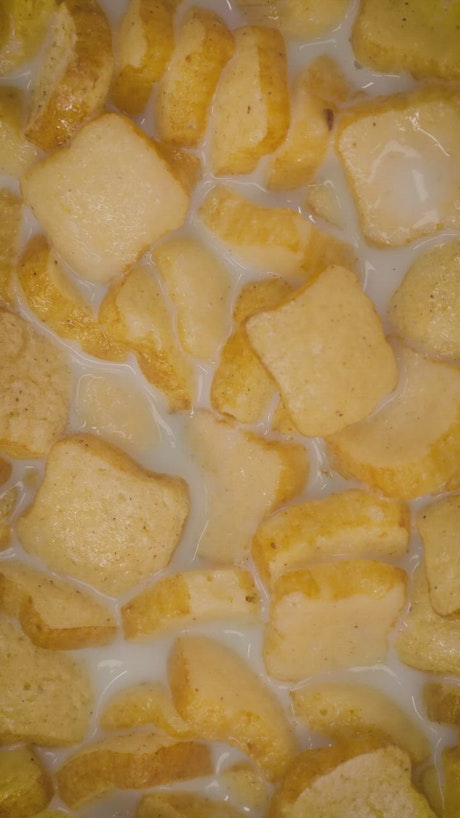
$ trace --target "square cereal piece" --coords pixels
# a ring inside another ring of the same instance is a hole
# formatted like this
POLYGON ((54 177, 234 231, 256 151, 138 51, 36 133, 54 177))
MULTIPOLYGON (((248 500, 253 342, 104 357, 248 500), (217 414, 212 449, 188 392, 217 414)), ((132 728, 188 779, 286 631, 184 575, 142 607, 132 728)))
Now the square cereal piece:
POLYGON ((447 496, 420 510, 417 516, 417 527, 423 543, 424 551, 425 567, 431 603, 435 611, 442 616, 460 616, 460 553, 459 549, 460 527, 460 494, 447 496))

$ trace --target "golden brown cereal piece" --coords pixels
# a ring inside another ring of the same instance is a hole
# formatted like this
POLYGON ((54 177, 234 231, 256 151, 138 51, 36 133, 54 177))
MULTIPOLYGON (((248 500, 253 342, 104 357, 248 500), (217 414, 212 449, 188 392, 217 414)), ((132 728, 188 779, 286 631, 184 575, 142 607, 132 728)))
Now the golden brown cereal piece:
POLYGON ((443 786, 442 790, 444 810, 442 814, 443 818, 458 818, 460 807, 460 747, 457 745, 453 747, 448 747, 443 750, 441 756, 441 766, 443 778, 443 786))
POLYGON ((34 162, 37 152, 33 145, 29 144, 23 134, 23 120, 24 96, 21 90, 12 86, 0 86, 0 172, 16 176, 20 176, 24 169, 34 162))
POLYGON ((167 69, 159 83, 156 99, 155 111, 158 130, 161 139, 179 146, 192 147, 200 143, 205 133, 210 105, 222 70, 234 52, 233 36, 220 17, 214 12, 204 8, 192 7, 185 15, 178 30, 175 47, 172 53, 167 69))
POLYGON ((0 494, 0 551, 7 549, 10 545, 11 535, 11 517, 16 505, 18 493, 17 487, 13 486, 0 494))
POLYGON ((2 396, 0 415, 0 449, 9 456, 18 458, 39 457, 46 454, 53 442, 64 430, 67 421, 70 403, 70 372, 64 354, 46 337, 38 333, 32 325, 19 316, 0 309, 0 357, 2 364, 0 371, 0 389, 2 396))
POLYGON ((435 611, 442 616, 459 616, 460 610, 459 582, 460 578, 460 557, 458 553, 458 542, 460 527, 460 495, 450 495, 429 506, 422 508, 417 517, 417 528, 422 539, 424 549, 425 567, 428 583, 431 603, 435 611))
POLYGON ((158 153, 163 157, 173 170, 178 180, 189 194, 193 192, 202 175, 203 169, 200 157, 196 154, 185 149, 178 148, 171 144, 153 140, 158 153))
POLYGON ((369 243, 382 247, 397 247, 445 228, 459 229, 460 213, 456 205, 460 180, 460 159, 457 148, 456 135, 460 127, 460 93, 430 86, 419 88, 411 92, 376 98, 347 109, 339 120, 336 139, 336 147, 343 164, 347 179, 356 203, 364 236, 369 243))
POLYGON ((293 498, 302 488, 308 475, 307 453, 303 446, 276 441, 270 441, 250 432, 243 431, 231 422, 217 419, 207 410, 196 410, 189 423, 188 436, 191 453, 205 472, 204 482, 207 494, 207 526, 200 539, 198 550, 200 555, 218 563, 230 564, 242 562, 248 555, 253 534, 263 516, 293 498))
POLYGON ((423 692, 423 700, 428 720, 444 724, 460 726, 460 686, 457 682, 439 681, 428 682, 424 683, 423 692))
POLYGON ((317 37, 336 27, 341 21, 349 4, 349 0, 237 0, 237 4, 244 13, 249 22, 275 26, 279 27, 284 36, 289 39, 309 39, 317 37))
POLYGON ((136 355, 140 368, 147 380, 166 394, 171 412, 191 408, 194 388, 194 377, 191 365, 178 345, 173 326, 172 317, 158 281, 153 272, 146 267, 135 267, 126 277, 114 283, 108 291, 99 311, 99 320, 102 327, 117 344, 122 344, 136 355))
POLYGON ((35 56, 43 41, 52 14, 57 6, 55 0, 4 0, 0 8, 0 75, 8 74, 16 67, 35 56))
POLYGON ((172 737, 179 738, 193 738, 194 734, 187 723, 179 716, 173 704, 170 693, 162 683, 158 682, 142 683, 122 690, 110 699, 100 718, 100 724, 103 729, 112 730, 132 729, 139 726, 152 725, 172 737))
POLYGON ((28 747, 18 747, 10 750, 0 749, 0 818, 28 818, 34 816, 48 804, 53 794, 53 785, 50 777, 32 748, 28 747))
POLYGON ((265 584, 271 587, 278 578, 287 571, 306 566, 310 563, 337 557, 401 557, 406 552, 409 540, 410 518, 406 505, 400 501, 389 501, 367 491, 351 489, 316 500, 312 500, 286 508, 263 520, 254 537, 252 545, 252 555, 259 573, 265 584))
POLYGON ((229 794, 235 800, 248 812, 260 810, 265 811, 268 805, 269 798, 269 794, 266 781, 258 771, 248 764, 244 762, 240 762, 226 768, 221 772, 219 777, 221 783, 229 794))
POLYGON ((113 639, 117 631, 117 625, 109 609, 100 602, 86 590, 79 589, 63 580, 48 575, 18 561, 9 560, 0 562, 0 610, 9 616, 18 618, 22 628, 33 643, 43 648, 68 650, 107 644, 113 639))
POLYGON ((214 800, 194 792, 166 791, 161 791, 145 795, 140 802, 133 818, 244 818, 245 813, 241 812, 226 802, 214 800))
POLYGON ((225 337, 228 326, 228 315, 230 310, 231 284, 230 276, 220 259, 197 238, 191 236, 187 236, 166 241, 153 251, 152 256, 166 285, 170 297, 176 309, 178 335, 184 350, 194 357, 209 361, 215 359, 217 352, 225 337))
POLYGON ((182 478, 148 471, 140 466, 122 451, 97 438, 87 435, 77 435, 63 439, 54 445, 48 457, 45 477, 32 504, 17 521, 17 533, 25 550, 39 557, 52 569, 79 579, 108 594, 118 595, 167 565, 178 542, 189 510, 188 487, 182 478))
POLYGON ((431 356, 443 356, 455 359, 460 358, 460 327, 457 319, 460 312, 460 241, 456 240, 441 244, 421 254, 409 268, 401 284, 392 297, 388 311, 388 316, 395 329, 407 342, 415 344, 431 356))
POLYGON ((12 307, 14 301, 13 276, 16 265, 19 247, 19 238, 22 215, 22 201, 7 188, 0 188, 0 302, 12 307))
POLYGON ((177 639, 170 654, 168 670, 173 700, 179 713, 201 739, 226 741, 244 752, 261 767, 266 777, 271 780, 281 776, 298 748, 292 729, 279 701, 271 690, 238 654, 223 644, 207 637, 186 635, 177 639))
POLYGON ((59 796, 68 807, 79 807, 98 798, 114 789, 141 789, 183 780, 209 775, 214 771, 209 749, 205 745, 191 741, 176 741, 159 734, 130 734, 109 738, 92 745, 88 745, 68 758, 55 774, 59 796))
POLYGON ((222 74, 214 96, 209 136, 209 162, 212 173, 217 176, 222 175, 248 173, 255 168, 261 158, 278 147, 286 135, 289 124, 289 92, 287 78, 287 59, 284 41, 279 32, 271 28, 260 26, 245 26, 234 31, 235 53, 222 74))
POLYGON ((44 746, 57 747, 70 745, 83 740, 87 730, 93 702, 89 681, 82 666, 65 653, 45 650, 35 646, 23 632, 5 617, 0 616, 0 654, 2 658, 0 665, 0 685, 2 692, 2 706, 0 710, 0 745, 27 741, 44 746))
POLYGON ((381 562, 368 560, 345 560, 320 564, 284 574, 276 583, 271 599, 270 618, 265 632, 264 659, 268 674, 278 680, 296 682, 318 673, 361 665, 370 665, 383 659, 388 649, 388 636, 405 603, 406 575, 401 569, 381 562))
POLYGON ((133 122, 116 113, 105 113, 81 128, 70 144, 37 163, 21 178, 24 199, 44 229, 53 245, 75 272, 83 278, 96 283, 106 283, 138 259, 150 244, 182 224, 188 210, 189 196, 153 143, 133 122))
POLYGON ((249 341, 278 386, 284 403, 298 430, 307 436, 324 436, 335 432, 369 415, 375 408, 380 399, 393 389, 397 382, 397 367, 392 349, 385 339, 380 320, 370 299, 364 294, 354 273, 342 267, 330 266, 279 306, 250 317, 245 324, 249 341))
POLYGON ((341 474, 356 477, 392 497, 407 499, 439 491, 446 487, 453 489, 460 486, 460 372, 454 366, 429 360, 406 347, 399 350, 400 382, 395 395, 371 417, 349 427, 329 437, 328 442, 334 465, 341 474))
POLYGON ((189 626, 196 622, 219 620, 255 620, 260 612, 260 597, 249 571, 236 568, 224 568, 222 569, 199 569, 172 574, 162 577, 153 585, 142 591, 123 606, 121 610, 122 620, 125 637, 129 639, 136 639, 189 626))

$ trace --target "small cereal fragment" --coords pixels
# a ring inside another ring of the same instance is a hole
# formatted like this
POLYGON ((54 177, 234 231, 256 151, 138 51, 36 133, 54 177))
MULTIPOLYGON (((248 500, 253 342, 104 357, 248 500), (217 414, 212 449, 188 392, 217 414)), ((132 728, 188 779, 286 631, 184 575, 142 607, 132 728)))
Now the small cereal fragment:
POLYGON ((32 748, 28 747, 20 747, 13 749, 0 749, 0 818, 29 818, 44 809, 51 799, 53 794, 53 786, 50 777, 32 748))
POLYGON ((118 595, 167 565, 178 542, 189 510, 188 487, 182 478, 148 471, 140 466, 122 451, 97 438, 87 435, 77 435, 65 438, 56 443, 49 454, 44 480, 32 504, 17 521, 17 533, 25 550, 41 558, 51 569, 79 579, 108 594, 118 595))
POLYGON ((178 714, 173 704, 170 693, 162 683, 157 682, 139 684, 120 691, 110 699, 100 718, 100 724, 103 729, 110 730, 132 729, 139 726, 152 725, 172 737, 181 738, 195 737, 189 726, 178 714))
POLYGON ((364 294, 354 273, 342 267, 330 266, 275 309, 261 312, 249 318, 246 325, 249 341, 278 386, 284 403, 296 426, 301 433, 308 436, 322 436, 334 433, 353 423, 366 417, 374 410, 379 400, 393 389, 397 382, 397 368, 393 352, 385 338, 380 320, 370 299, 364 294))
POLYGON ((269 623, 265 629, 264 660, 269 676, 284 681, 297 682, 316 673, 342 669, 358 665, 368 665, 382 660, 388 650, 388 636, 405 604, 406 574, 401 569, 382 562, 367 560, 346 560, 320 564, 285 574, 277 581, 272 596, 269 623))
POLYGON ((349 0, 237 0, 237 4, 250 22, 279 27, 284 36, 288 39, 299 39, 308 40, 322 35, 339 25, 349 4, 349 0))
POLYGON ((331 180, 327 180, 314 182, 307 186, 305 202, 307 207, 316 216, 334 226, 340 228, 344 227, 345 222, 341 204, 331 180))
POLYGON ((56 0, 3 0, 0 9, 0 76, 8 73, 34 56, 42 45, 51 16, 56 8, 56 0))
POLYGON ((456 726, 460 726, 460 684, 455 682, 441 681, 435 681, 431 682, 426 682, 423 688, 423 700, 426 712, 427 718, 434 722, 456 726))
POLYGON ((0 302, 12 307, 14 301, 13 288, 13 276, 16 266, 19 247, 19 237, 22 215, 22 201, 8 189, 0 187, 0 302))
POLYGON ((241 812, 226 802, 214 800, 193 792, 173 792, 159 791, 144 796, 137 807, 134 818, 245 818, 246 813, 241 812))
POLYGON ((37 152, 33 145, 28 143, 23 132, 23 118, 24 96, 21 90, 12 86, 0 86, 0 172, 19 177, 25 169, 36 160, 37 152))
POLYGON ((425 566, 431 603, 435 611, 442 616, 460 616, 460 556, 458 547, 460 527, 460 494, 448 496, 422 509, 417 516, 417 528, 422 539, 424 550, 425 566))
POLYGON ((0 494, 0 551, 9 548, 11 536, 11 517, 16 505, 18 493, 17 487, 13 486, 0 494))

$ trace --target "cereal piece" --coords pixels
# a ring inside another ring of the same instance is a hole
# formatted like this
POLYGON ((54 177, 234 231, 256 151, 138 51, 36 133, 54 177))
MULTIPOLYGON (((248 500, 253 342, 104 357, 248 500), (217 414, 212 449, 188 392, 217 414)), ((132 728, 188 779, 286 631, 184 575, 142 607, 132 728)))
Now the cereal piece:
POLYGON ((189 726, 178 714, 173 704, 169 691, 159 681, 151 683, 143 683, 124 689, 110 699, 100 718, 100 724, 103 729, 110 730, 132 729, 139 726, 152 725, 172 737, 179 738, 195 737, 189 726))
POLYGON ((457 682, 439 681, 440 682, 433 681, 431 682, 425 682, 423 689, 423 700, 428 720, 444 724, 460 726, 460 686, 457 682))
POLYGON ((0 75, 8 74, 15 68, 35 56, 43 42, 51 16, 56 7, 56 0, 4 0, 0 8, 0 75))
POLYGON ((362 560, 345 560, 320 564, 285 574, 276 583, 272 597, 269 623, 266 629, 264 647, 264 660, 269 675, 282 681, 297 682, 316 673, 351 667, 357 665, 370 665, 383 659, 388 649, 388 636, 405 603, 406 575, 401 569, 378 561, 362 560))
POLYGON ((87 731, 92 705, 92 694, 88 678, 81 665, 65 653, 38 648, 14 625, 3 615, 0 619, 0 688, 2 692, 2 705, 0 709, 0 745, 26 741, 45 746, 57 747, 70 745, 82 741, 87 731))
POLYGON ((266 777, 272 780, 281 776, 298 748, 292 729, 279 701, 271 690, 238 654, 223 644, 204 636, 193 636, 187 635, 177 639, 170 654, 168 670, 173 700, 177 710, 199 737, 204 739, 226 741, 249 755, 262 769, 266 777))
POLYGON ((250 621, 256 619, 260 611, 260 598, 249 571, 236 568, 223 569, 193 570, 165 576, 130 600, 121 609, 122 620, 125 637, 129 639, 135 639, 189 626, 194 623, 224 619, 250 621))
POLYGON ((338 228, 343 228, 345 223, 342 207, 331 180, 328 179, 310 184, 307 188, 305 202, 308 209, 319 218, 338 228))
POLYGON ((406 551, 409 539, 410 519, 407 507, 400 501, 389 501, 367 491, 351 489, 316 500, 310 500, 304 503, 290 506, 263 520, 252 542, 252 555, 260 576, 268 587, 272 587, 276 580, 287 571, 306 566, 312 562, 339 557, 402 557, 406 551))
POLYGON ((66 805, 72 807, 79 807, 98 798, 114 789, 141 789, 183 780, 209 775, 214 771, 209 749, 205 745, 190 741, 176 741, 158 734, 130 734, 107 739, 85 747, 68 758, 55 774, 59 795, 66 805))
POLYGON ((442 616, 460 616, 460 596, 459 591, 460 569, 460 556, 458 552, 458 541, 460 526, 460 495, 450 495, 421 510, 417 517, 417 528, 422 539, 424 549, 425 567, 428 583, 431 603, 435 611, 442 616))
POLYGON ((48 804, 53 794, 53 788, 50 776, 31 747, 19 747, 11 750, 0 750, 0 817, 5 818, 27 818, 34 816, 48 804))
POLYGON ((24 136, 23 129, 23 104, 24 96, 22 91, 18 88, 6 86, 0 86, 0 172, 18 176, 36 159, 37 152, 33 146, 28 143, 24 136))
POLYGON ((442 796, 443 806, 443 810, 442 814, 443 818, 457 818, 460 810, 460 747, 458 746, 445 748, 441 754, 443 782, 442 796))
POLYGON ((358 209, 362 230, 367 241, 381 247, 397 247, 445 228, 459 229, 460 223, 459 195, 460 179, 460 159, 457 148, 456 135, 460 127, 460 93, 433 87, 422 87, 408 93, 396 94, 367 101, 347 110, 340 118, 337 131, 336 146, 358 209))
POLYGON ((394 294, 389 305, 388 316, 395 329, 407 342, 415 344, 430 356, 443 356, 455 359, 460 358, 460 327, 457 319, 460 312, 460 241, 450 241, 435 247, 421 254, 409 268, 401 284, 394 294))
POLYGON ((189 425, 189 438, 192 454, 205 471, 205 484, 207 495, 207 524, 199 542, 198 553, 216 562, 227 564, 242 562, 248 555, 252 536, 264 515, 294 497, 302 488, 308 474, 307 454, 303 446, 267 440, 252 433, 243 431, 229 421, 217 420, 209 411, 199 410, 194 412, 189 425))
POLYGON ((33 503, 18 520, 17 533, 25 550, 41 558, 51 569, 79 579, 108 594, 118 595, 167 565, 180 538, 189 507, 187 483, 181 478, 147 471, 120 450, 90 435, 78 435, 62 439, 54 445, 48 457, 45 477, 33 503))
POLYGON ((226 802, 214 800, 194 792, 169 792, 161 791, 149 794, 143 797, 136 810, 134 818, 244 818, 245 814, 241 812, 226 802))
POLYGON ((203 169, 199 155, 185 149, 180 149, 171 144, 154 140, 155 146, 158 152, 172 168, 177 178, 189 195, 191 195, 202 175, 203 169))
POLYGON ((22 215, 22 201, 7 188, 0 188, 0 302, 12 307, 14 301, 13 282, 13 275, 16 265, 19 246, 19 237, 22 215))
POLYGON ((299 431, 307 436, 322 436, 333 433, 369 415, 375 408, 380 399, 395 387, 397 380, 397 367, 392 349, 385 339, 380 320, 371 301, 363 292, 355 275, 342 267, 331 266, 310 281, 290 298, 274 309, 261 312, 249 318, 246 325, 249 341, 278 386, 287 409, 299 431))
POLYGON ((210 105, 222 70, 234 52, 233 36, 220 17, 212 11, 202 8, 192 7, 185 15, 178 30, 175 47, 172 53, 167 70, 160 81, 156 98, 155 114, 159 135, 164 140, 180 146, 193 147, 200 143, 205 133, 210 105))
POLYGON ((220 773, 220 781, 232 798, 237 801, 246 812, 250 814, 255 811, 265 811, 268 805, 269 797, 266 781, 256 769, 246 763, 242 762, 226 768, 220 773))
POLYGON ((444 800, 440 783, 437 769, 435 765, 428 765, 423 768, 419 778, 419 788, 433 810, 436 816, 444 816, 444 800))
POLYGON ((18 458, 39 457, 46 454, 53 442, 64 430, 67 421, 70 403, 70 373, 64 354, 46 337, 38 333, 31 324, 18 316, 0 309, 0 355, 2 362, 0 382, 0 389, 3 397, 0 412, 0 449, 9 456, 18 458))
POLYGON ((9 616, 18 618, 23 630, 33 643, 43 648, 68 650, 107 644, 113 639, 117 631, 117 625, 108 608, 100 602, 86 590, 79 589, 60 579, 48 575, 20 562, 8 560, 0 562, 0 610, 9 616))
POLYGON ((217 176, 222 175, 249 173, 255 168, 261 158, 278 147, 286 135, 289 124, 289 92, 287 78, 287 58, 283 38, 275 29, 259 26, 245 26, 234 31, 235 53, 222 74, 213 101, 209 138, 209 162, 212 173, 217 176))
POLYGON ((153 142, 129 119, 114 113, 105 113, 81 128, 69 146, 62 148, 33 166, 22 178, 22 188, 25 201, 43 227, 51 242, 67 263, 83 278, 96 283, 106 283, 138 259, 151 243, 182 224, 188 209, 189 197, 169 166, 157 151, 153 142))
POLYGON ((17 487, 13 486, 0 494, 0 551, 7 549, 10 545, 11 535, 11 517, 16 505, 18 493, 17 487))
POLYGON ((0 486, 7 482, 11 476, 12 470, 12 466, 10 462, 0 457, 0 486))
POLYGON ((256 0, 237 0, 237 4, 243 11, 249 22, 267 25, 277 25, 287 39, 304 39, 308 40, 319 36, 338 26, 342 19, 349 4, 349 0, 306 0, 256 0))
POLYGON ((460 487, 460 373, 456 367, 430 360, 404 347, 400 352, 400 385, 394 396, 372 416, 328 438, 328 443, 334 465, 342 475, 352 475, 391 496, 406 499, 440 491, 445 487, 453 489, 460 487))

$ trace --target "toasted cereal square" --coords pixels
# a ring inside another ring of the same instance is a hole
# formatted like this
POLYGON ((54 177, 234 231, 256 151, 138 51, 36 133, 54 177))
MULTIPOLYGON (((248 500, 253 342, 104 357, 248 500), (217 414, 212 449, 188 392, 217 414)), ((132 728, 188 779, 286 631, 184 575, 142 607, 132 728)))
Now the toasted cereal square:
POLYGON ((460 725, 460 683, 452 681, 426 681, 423 687, 423 702, 425 707, 427 718, 431 721, 443 724, 458 726, 460 725))
POLYGON ((11 517, 17 502, 18 492, 17 487, 14 486, 7 489, 0 494, 0 552, 10 547, 12 523, 11 517))
POLYGON ((349 0, 237 0, 237 4, 250 22, 279 27, 284 36, 289 39, 298 39, 309 40, 324 34, 339 25, 349 4, 349 0))
POLYGON ((431 603, 435 611, 442 616, 460 616, 460 556, 458 547, 460 527, 460 495, 454 494, 444 498, 420 510, 417 516, 417 528, 423 542, 425 565, 431 603))
POLYGON ((0 302, 12 307, 14 301, 13 278, 16 266, 19 247, 19 238, 22 216, 22 201, 7 188, 0 188, 0 302))
POLYGON ((29 144, 24 136, 23 129, 24 96, 21 90, 13 86, 0 86, 0 172, 19 177, 25 169, 36 160, 37 152, 33 145, 29 144))
POLYGON ((39 758, 31 747, 24 746, 11 749, 0 749, 0 799, 1 811, 4 816, 10 818, 28 818, 45 808, 53 796, 53 787, 51 778, 39 758))
POLYGON ((133 818, 162 818, 168 816, 180 818, 244 818, 245 813, 238 810, 226 801, 218 801, 197 793, 188 791, 184 792, 176 791, 158 791, 144 796, 138 805, 133 818))
POLYGON ((104 730, 114 730, 133 729, 139 726, 152 725, 172 737, 183 738, 193 737, 193 733, 188 725, 178 714, 173 704, 170 693, 162 683, 158 682, 138 684, 120 691, 111 698, 101 714, 100 725, 104 730))
POLYGON ((0 76, 7 74, 34 56, 42 45, 52 13, 56 10, 56 0, 9 0, 0 6, 0 76))

